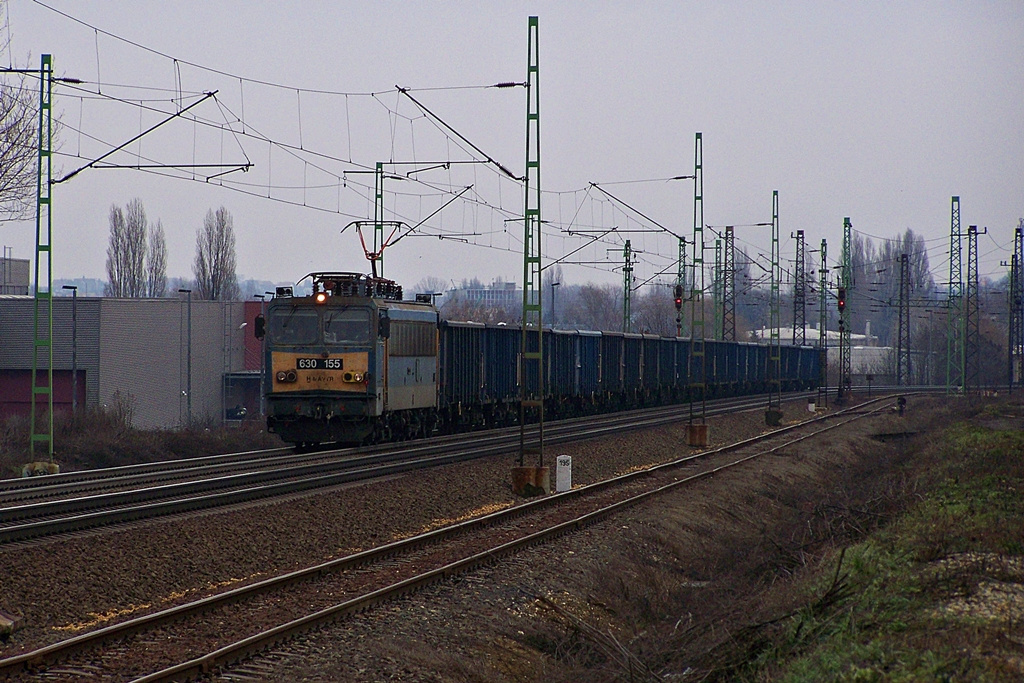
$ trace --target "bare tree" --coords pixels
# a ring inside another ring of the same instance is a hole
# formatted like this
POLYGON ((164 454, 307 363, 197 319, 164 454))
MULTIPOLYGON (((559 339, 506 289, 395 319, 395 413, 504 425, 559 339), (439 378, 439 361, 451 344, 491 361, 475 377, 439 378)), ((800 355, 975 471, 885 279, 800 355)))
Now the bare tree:
POLYGON ((38 93, 34 92, 23 77, 0 82, 0 222, 21 219, 30 214, 35 205, 37 162, 38 93))
POLYGON ((167 283, 167 288, 165 291, 165 295, 178 296, 178 290, 183 289, 187 289, 195 291, 195 283, 190 279, 179 277, 169 277, 167 283))
POLYGON ((216 212, 209 210, 205 218, 203 228, 197 231, 196 255, 193 267, 196 283, 196 296, 201 299, 214 300, 236 300, 239 295, 235 266, 235 239, 232 215, 222 206, 216 212))
POLYGON ((145 213, 140 202, 136 199, 129 203, 127 212, 112 204, 109 216, 110 231, 108 244, 106 265, 108 281, 105 287, 105 295, 115 297, 138 297, 144 293, 145 287, 143 267, 146 245, 146 222, 145 213))
MULTIPOLYGON (((39 79, 20 74, 0 74, 0 222, 24 219, 34 212, 36 205, 38 162, 39 90, 39 79)), ((0 54, 10 53, 6 0, 0 0, 0 54)), ((52 152, 58 149, 61 130, 61 124, 57 113, 53 112, 49 143, 52 152)))
POLYGON ((167 259, 165 235, 162 222, 158 220, 149 235, 149 246, 147 254, 145 271, 146 275, 146 296, 153 298, 161 298, 165 295, 167 287, 167 278, 166 271, 167 259))
POLYGON ((107 282, 104 289, 104 296, 123 297, 122 274, 123 270, 122 263, 126 249, 126 232, 123 212, 121 208, 115 205, 111 205, 109 216, 109 231, 106 266, 107 274, 107 282))
POLYGON ((146 214, 141 199, 133 198, 125 207, 124 215, 128 249, 126 263, 127 269, 124 273, 124 280, 126 288, 125 296, 142 297, 146 292, 146 282, 145 263, 148 223, 146 214))
POLYGON ((673 288, 674 284, 660 283, 646 286, 642 292, 637 291, 632 308, 634 331, 665 336, 674 336, 676 311, 674 305, 673 288))
POLYGON ((425 276, 410 290, 415 293, 444 294, 449 288, 449 282, 440 277, 434 276, 425 276))
POLYGON ((580 287, 576 296, 567 303, 564 319, 568 321, 574 321, 583 329, 606 331, 620 331, 622 327, 622 303, 621 288, 615 285, 607 284, 603 285, 587 284, 580 287))

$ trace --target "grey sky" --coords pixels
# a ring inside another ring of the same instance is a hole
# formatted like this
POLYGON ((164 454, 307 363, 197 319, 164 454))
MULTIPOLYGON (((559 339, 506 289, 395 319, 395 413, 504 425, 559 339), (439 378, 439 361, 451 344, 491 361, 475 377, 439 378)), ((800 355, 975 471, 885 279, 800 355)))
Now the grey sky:
MULTIPOLYGON (((165 111, 176 92, 219 90, 217 99, 194 110, 211 122, 243 114, 247 130, 306 150, 370 165, 377 161, 439 161, 468 158, 393 87, 428 88, 525 80, 528 14, 539 15, 543 186, 546 257, 560 258, 582 242, 554 234, 558 225, 635 228, 642 225, 583 191, 589 183, 658 178, 692 173, 694 132, 703 132, 705 222, 712 225, 757 223, 771 219, 771 191, 778 188, 784 256, 793 254, 790 232, 803 228, 812 249, 827 237, 832 261, 838 258, 842 218, 850 215, 856 230, 883 238, 909 227, 926 236, 937 279, 945 277, 951 194, 961 195, 963 223, 989 227, 980 244, 982 274, 1001 278, 1017 218, 1024 214, 1024 5, 1018 2, 650 2, 523 3, 61 2, 46 3, 89 24, 186 62, 232 74, 228 77, 174 62, 98 34, 30 0, 14 0, 8 5, 14 62, 38 66, 39 53, 52 52, 57 73, 87 80, 86 89, 135 101, 156 96, 165 111), (381 95, 320 95, 295 88, 381 95), (238 76, 290 86, 282 89, 239 80, 238 76)), ((372 176, 348 175, 340 189, 336 178, 353 165, 274 148, 250 137, 239 142, 216 129, 178 120, 129 149, 116 161, 135 164, 142 156, 165 163, 234 162, 244 149, 254 168, 224 177, 255 193, 329 209, 323 211, 252 197, 223 187, 126 170, 89 170, 54 189, 54 276, 104 276, 108 207, 141 197, 151 220, 161 219, 167 234, 170 275, 190 276, 196 231, 207 209, 225 205, 235 217, 240 275, 291 281, 314 269, 368 270, 354 231, 339 232, 354 217, 373 218, 365 188, 372 176)), ((417 174, 426 184, 385 181, 387 217, 417 223, 452 196, 449 189, 474 184, 473 202, 458 200, 425 225, 424 237, 404 239, 385 254, 386 274, 409 286, 426 276, 521 279, 520 224, 502 221, 522 211, 521 191, 486 165, 462 165, 417 174)), ((524 171, 524 89, 421 90, 413 96, 518 175, 524 171)), ((108 149, 88 136, 119 144, 161 119, 160 115, 61 88, 54 99, 67 124, 62 151, 91 158, 108 149)), ((692 231, 692 182, 607 185, 607 189, 674 231, 692 231)), ((671 264, 676 245, 663 235, 631 234, 640 281, 671 264)), ((32 257, 33 223, 0 224, 0 240, 22 258, 32 257)), ((611 265, 563 268, 567 281, 620 281, 611 265)), ((621 241, 613 239, 582 251, 573 260, 602 260, 621 241)), ((740 239, 766 250, 767 230, 740 228, 740 239)), ((65 173, 86 162, 65 156, 57 164, 65 173)))

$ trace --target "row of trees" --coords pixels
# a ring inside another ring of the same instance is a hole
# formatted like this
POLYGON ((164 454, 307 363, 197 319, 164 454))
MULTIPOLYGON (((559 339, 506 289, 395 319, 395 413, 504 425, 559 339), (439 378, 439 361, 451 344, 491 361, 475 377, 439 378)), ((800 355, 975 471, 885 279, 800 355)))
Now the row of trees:
MULTIPOLYGON (((864 334, 870 321, 872 335, 880 346, 895 346, 898 315, 901 254, 908 254, 910 296, 914 305, 915 319, 927 314, 928 302, 934 301, 937 309, 946 295, 937 291, 923 237, 908 229, 890 238, 877 240, 855 233, 851 253, 853 284, 847 298, 854 333, 864 334)), ((567 328, 617 331, 623 329, 623 289, 621 285, 593 284, 573 285, 565 282, 558 266, 543 275, 542 295, 546 321, 567 328)), ((770 324, 769 285, 766 266, 739 249, 735 255, 736 313, 737 339, 750 339, 752 333, 770 324)), ((672 293, 674 281, 647 286, 631 294, 631 327, 633 331, 667 335, 675 334, 677 316, 672 293)), ((448 295, 441 299, 441 315, 447 319, 516 324, 521 316, 521 298, 512 297, 500 304, 487 304, 469 297, 448 295)), ((422 279, 414 288, 414 292, 446 293, 460 289, 505 289, 500 281, 488 287, 477 281, 463 282, 461 288, 436 276, 422 279)), ((816 266, 807 262, 806 320, 815 326, 818 319, 818 303, 822 290, 816 266)), ((781 325, 792 326, 793 314, 792 278, 787 276, 780 302, 781 325)), ((829 328, 835 330, 837 325, 834 297, 839 278, 838 269, 833 268, 824 294, 831 299, 829 328)), ((982 282, 983 310, 999 315, 1000 305, 989 291, 998 291, 998 283, 982 282)), ((706 278, 709 288, 705 296, 705 328, 710 336, 715 315, 710 287, 713 278, 709 272, 706 278)), ((682 309, 686 320, 692 315, 688 300, 682 309)), ((924 324, 914 323, 913 327, 924 330, 924 324)))
MULTIPOLYGON (((123 208, 112 204, 109 215, 109 237, 106 262, 107 280, 105 295, 115 297, 163 297, 167 292, 167 252, 165 234, 161 220, 150 226, 142 202, 136 197, 123 208)), ((211 209, 207 212, 202 228, 196 232, 196 249, 193 264, 194 281, 191 288, 196 298, 210 300, 236 300, 240 294, 236 273, 235 239, 232 215, 223 206, 215 211, 211 209)))
POLYGON ((141 297, 159 298, 165 295, 167 283, 166 269, 167 254, 164 230, 159 220, 150 228, 144 207, 138 198, 130 201, 123 211, 120 206, 112 205, 109 214, 109 238, 106 263, 107 281, 104 292, 105 296, 128 298, 141 297))

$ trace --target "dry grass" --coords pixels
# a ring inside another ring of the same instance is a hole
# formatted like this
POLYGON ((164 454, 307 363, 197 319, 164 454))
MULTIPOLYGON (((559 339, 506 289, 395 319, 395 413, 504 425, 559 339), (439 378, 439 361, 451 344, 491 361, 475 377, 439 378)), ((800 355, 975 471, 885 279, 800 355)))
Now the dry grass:
MULTIPOLYGON (((543 662, 549 680, 633 681, 674 680, 1023 680, 1024 659, 1017 654, 1024 639, 1024 588, 1020 555, 1024 555, 1021 454, 1024 450, 1024 407, 1005 403, 996 407, 938 400, 902 419, 887 418, 870 429, 856 428, 662 501, 655 512, 636 516, 607 538, 607 562, 592 564, 573 592, 536 596, 533 618, 513 621, 498 640, 516 642, 520 660, 534 662, 516 673, 471 657, 440 680, 531 680, 543 662)), ((428 657, 422 664, 442 666, 428 657)))
MULTIPOLYGON (((125 402, 115 400, 110 408, 84 410, 74 417, 66 413, 56 413, 54 421, 54 458, 63 471, 70 471, 176 459, 221 453, 280 447, 284 445, 275 435, 267 434, 261 420, 249 420, 230 428, 215 424, 197 424, 187 429, 138 429, 133 427, 131 410, 125 402)), ((27 418, 13 417, 0 424, 0 477, 19 477, 22 465, 31 460, 28 446, 30 425, 27 418)))

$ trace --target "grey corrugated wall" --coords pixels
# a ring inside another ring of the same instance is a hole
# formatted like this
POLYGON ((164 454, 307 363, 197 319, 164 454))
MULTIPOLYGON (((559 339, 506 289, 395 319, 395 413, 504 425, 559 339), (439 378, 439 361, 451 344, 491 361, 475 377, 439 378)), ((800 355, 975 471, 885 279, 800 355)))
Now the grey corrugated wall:
MULTIPOLYGON (((34 326, 34 298, 20 297, 0 297, 0 369, 31 369, 34 326)), ((98 400, 99 353, 98 346, 100 327, 99 319, 100 299, 79 297, 77 305, 77 362, 80 381, 84 377, 86 384, 86 400, 89 405, 95 405, 98 400)), ((55 370, 70 370, 72 366, 72 298, 57 297, 53 302, 53 354, 55 370)))
MULTIPOLYGON (((187 336, 188 305, 186 299, 121 299, 78 297, 78 368, 85 371, 88 405, 112 405, 118 395, 131 402, 135 427, 176 427, 187 421, 187 336)), ((244 302, 192 301, 192 420, 220 422, 222 415, 222 372, 243 370, 243 335, 251 330, 239 327, 244 320, 244 302)), ((0 297, 0 369, 30 369, 32 362, 33 300, 29 297, 0 297)), ((71 369, 71 298, 54 298, 54 369, 71 369)))

